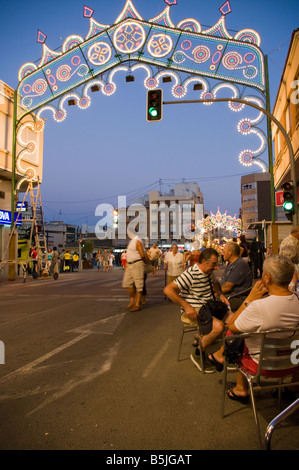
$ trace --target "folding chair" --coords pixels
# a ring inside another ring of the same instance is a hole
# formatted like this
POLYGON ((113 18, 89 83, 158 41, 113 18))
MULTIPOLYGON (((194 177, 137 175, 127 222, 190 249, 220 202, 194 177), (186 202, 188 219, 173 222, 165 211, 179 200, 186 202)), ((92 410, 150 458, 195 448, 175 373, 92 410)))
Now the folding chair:
MULTIPOLYGON (((226 341, 236 338, 242 337, 246 340, 249 336, 259 336, 261 343, 260 356, 257 373, 252 375, 242 369, 242 363, 235 362, 236 370, 244 375, 247 381, 253 414, 255 422, 259 446, 262 447, 260 430, 255 400, 255 392, 269 391, 275 389, 279 389, 278 398, 280 406, 282 388, 286 386, 282 379, 290 377, 299 370, 299 366, 292 358, 292 353, 299 343, 299 327, 294 328, 282 329, 274 329, 260 332, 226 336, 222 345, 225 347, 226 341), (271 384, 265 384, 265 378, 271 379, 275 379, 275 382, 271 381, 271 384)), ((224 366, 224 372, 222 396, 221 407, 221 414, 224 419, 224 410, 227 382, 227 362, 225 359, 224 366)), ((299 380, 291 383, 293 385, 299 385, 299 380)))
POLYGON ((179 346, 178 352, 177 361, 180 361, 181 352, 184 336, 187 332, 188 333, 196 331, 198 334, 198 327, 193 326, 183 325, 182 330, 179 346))
MULTIPOLYGON (((189 326, 185 324, 182 328, 182 332, 180 340, 177 358, 177 362, 181 360, 181 351, 184 338, 184 334, 196 331, 199 336, 199 332, 198 327, 189 326)), ((228 297, 227 296, 228 300, 237 296, 247 294, 250 292, 252 287, 250 287, 242 291, 237 294, 234 294, 228 297)), ((200 338, 198 338, 199 348, 200 352, 201 364, 202 371, 204 372, 203 354, 202 353, 200 338)), ((223 335, 217 340, 217 344, 218 344, 220 340, 222 343, 223 339, 223 335)))
POLYGON ((252 288, 252 286, 238 293, 229 295, 227 297, 228 300, 232 299, 241 295, 242 296, 247 296, 250 292, 252 288))
POLYGON ((271 450, 271 441, 273 432, 279 424, 280 424, 296 411, 299 410, 299 398, 298 398, 280 413, 268 424, 264 439, 265 446, 265 450, 271 450))

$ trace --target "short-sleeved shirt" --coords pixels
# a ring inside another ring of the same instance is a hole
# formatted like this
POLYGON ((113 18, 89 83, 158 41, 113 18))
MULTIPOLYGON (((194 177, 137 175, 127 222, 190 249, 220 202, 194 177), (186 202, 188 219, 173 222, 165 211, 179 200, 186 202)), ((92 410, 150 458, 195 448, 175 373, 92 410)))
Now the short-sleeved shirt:
POLYGON ((181 252, 177 252, 175 255, 171 252, 167 252, 165 256, 164 261, 167 265, 167 269, 169 277, 170 276, 176 276, 180 275, 183 271, 184 270, 183 255, 181 252))
POLYGON ((195 264, 182 273, 174 282, 176 283, 180 290, 180 294, 182 298, 192 305, 192 307, 198 310, 209 300, 213 298, 210 283, 214 284, 215 280, 212 275, 204 274, 200 269, 197 264, 195 264))
MULTIPOLYGON (((238 317, 234 323, 236 328, 243 333, 257 332, 277 328, 277 329, 292 328, 299 325, 299 302, 298 297, 294 294, 291 295, 283 296, 272 295, 263 299, 257 300, 250 303, 247 307, 238 317)), ((259 338, 251 337, 246 339, 246 343, 250 355, 255 362, 259 361, 260 342, 259 338)))
POLYGON ((225 269, 224 273, 221 279, 221 286, 228 282, 234 284, 233 288, 229 294, 237 294, 247 289, 251 288, 252 284, 252 272, 248 262, 241 258, 239 258, 232 263, 227 265, 225 269))
POLYGON ((280 247, 279 254, 283 255, 290 259, 295 264, 295 268, 298 274, 299 274, 299 240, 298 240, 292 235, 290 235, 284 239, 281 243, 280 247))

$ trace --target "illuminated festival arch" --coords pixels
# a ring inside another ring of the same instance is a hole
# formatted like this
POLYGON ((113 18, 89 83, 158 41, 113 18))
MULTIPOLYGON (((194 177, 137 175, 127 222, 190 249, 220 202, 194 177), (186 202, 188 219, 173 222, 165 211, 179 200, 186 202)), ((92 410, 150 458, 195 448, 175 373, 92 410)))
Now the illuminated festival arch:
MULTIPOLYGON (((226 1, 220 8, 221 16, 219 20, 213 27, 203 30, 200 23, 195 19, 187 18, 174 25, 170 15, 171 6, 176 4, 177 0, 164 0, 167 5, 160 15, 145 21, 136 10, 131 0, 127 0, 125 6, 113 25, 104 25, 96 21, 93 17, 94 10, 84 5, 83 16, 89 19, 89 29, 85 38, 77 35, 70 35, 63 43, 61 52, 51 50, 45 43, 46 35, 39 31, 37 41, 42 43, 43 53, 39 64, 26 63, 19 70, 19 83, 15 93, 13 159, 13 175, 16 169, 20 178, 14 190, 20 188, 23 182, 38 180, 36 169, 33 165, 22 169, 22 159, 36 150, 36 142, 27 141, 20 137, 26 125, 39 134, 44 128, 44 114, 49 111, 58 123, 67 117, 66 106, 70 100, 82 110, 87 109, 91 103, 91 92, 100 90, 105 96, 110 96, 116 92, 114 77, 117 72, 131 73, 140 68, 145 72, 144 86, 148 90, 158 88, 163 76, 172 76, 172 95, 179 100, 185 96, 189 87, 199 83, 202 88, 200 99, 216 99, 219 92, 224 89, 228 90, 231 98, 242 98, 266 110, 269 102, 265 58, 260 48, 260 36, 253 29, 243 29, 233 36, 226 30, 225 21, 226 15, 231 12, 230 2, 226 1), (250 94, 245 96, 244 89, 250 87, 250 94), (220 81, 214 85, 210 83, 210 79, 220 81), (16 144, 22 150, 16 155, 16 144)), ((259 127, 265 116, 259 111, 254 119, 245 118, 239 121, 238 130, 245 135, 254 134, 258 139, 258 145, 255 150, 247 149, 242 151, 239 156, 240 163, 246 166, 258 165, 264 172, 271 171, 271 162, 270 168, 260 157, 265 152, 269 139, 259 127)), ((230 109, 236 112, 241 111, 245 105, 237 102, 229 102, 230 109)))

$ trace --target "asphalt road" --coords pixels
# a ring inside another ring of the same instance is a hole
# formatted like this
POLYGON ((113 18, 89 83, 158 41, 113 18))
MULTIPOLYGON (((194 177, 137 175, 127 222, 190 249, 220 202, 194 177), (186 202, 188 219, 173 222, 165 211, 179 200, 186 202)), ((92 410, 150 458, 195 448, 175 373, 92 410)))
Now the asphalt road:
MULTIPOLYGON (((125 290, 121 287, 122 269, 118 268, 110 272, 85 271, 60 275, 58 281, 49 279, 7 281, 0 283, 0 338, 5 346, 5 364, 0 364, 0 450, 102 450, 114 453, 121 450, 173 451, 181 452, 201 450, 257 450, 256 431, 250 406, 244 406, 226 399, 226 415, 224 419, 220 416, 220 407, 222 374, 201 374, 192 363, 189 357, 192 350, 192 335, 185 337, 180 362, 177 357, 181 328, 177 306, 164 299, 164 271, 159 271, 156 277, 149 275, 147 283, 148 293, 146 306, 139 312, 127 311, 128 298, 125 290)), ((292 417, 273 434, 272 449, 287 450, 299 449, 299 414, 292 417)), ((269 422, 279 411, 273 398, 262 395, 258 401, 259 416, 263 433, 269 422)), ((230 378, 233 383, 235 376, 232 372, 230 378)))

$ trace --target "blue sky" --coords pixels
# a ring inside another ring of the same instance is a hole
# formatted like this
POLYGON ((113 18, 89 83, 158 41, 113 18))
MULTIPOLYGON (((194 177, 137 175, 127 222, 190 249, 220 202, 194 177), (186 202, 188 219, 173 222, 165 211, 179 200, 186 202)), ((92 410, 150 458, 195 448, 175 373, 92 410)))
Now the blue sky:
MULTIPOLYGON (((125 83, 125 73, 118 73, 115 79, 117 90, 110 98, 100 93, 93 93, 91 106, 83 111, 76 107, 68 108, 68 118, 59 124, 50 117, 46 124, 44 138, 44 168, 42 188, 42 197, 46 221, 62 219, 66 222, 79 225, 96 223, 95 210, 99 203, 117 204, 117 195, 127 195, 127 203, 134 196, 141 196, 151 189, 160 189, 167 193, 174 182, 197 181, 203 193, 205 210, 216 212, 218 205, 222 213, 226 210, 233 215, 240 210, 240 175, 261 171, 256 165, 246 168, 239 163, 238 154, 246 148, 257 148, 260 144, 253 136, 242 136, 237 130, 237 124, 241 118, 255 115, 253 110, 245 110, 240 113, 233 113, 225 103, 216 103, 210 107, 201 104, 164 106, 163 119, 160 123, 147 123, 146 118, 146 90, 143 85, 144 73, 138 71, 135 75, 135 82, 125 83)), ((18 86, 18 70, 26 62, 38 62, 42 53, 42 46, 36 40, 38 29, 48 36, 46 42, 49 48, 60 50, 62 44, 68 36, 75 34, 85 37, 89 28, 89 20, 82 15, 84 4, 94 10, 93 18, 103 24, 113 24, 125 5, 125 0, 89 0, 15 1, 11 2, 0 0, 0 79, 13 87, 18 86)), ((297 0, 274 1, 264 0, 241 1, 231 0, 232 13, 226 16, 226 26, 231 34, 245 28, 254 29, 261 35, 261 50, 268 55, 271 99, 271 109, 274 104, 292 33, 298 27, 299 5, 297 0)), ((177 5, 171 7, 171 18, 174 24, 186 18, 196 18, 205 30, 216 23, 220 17, 219 9, 225 1, 177 0, 177 5)), ((167 7, 163 0, 134 0, 134 6, 145 21, 154 17, 167 7)), ((164 100, 172 100, 171 83, 163 83, 164 100)), ((195 99, 200 97, 191 88, 184 99, 195 99)), ((267 150, 261 158, 268 162, 267 150)))

